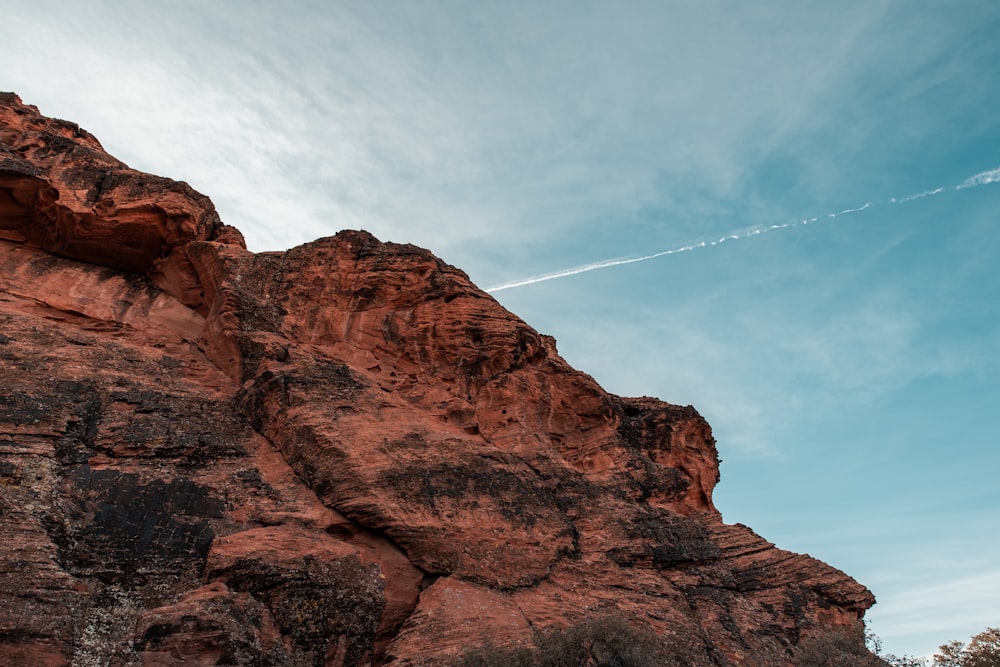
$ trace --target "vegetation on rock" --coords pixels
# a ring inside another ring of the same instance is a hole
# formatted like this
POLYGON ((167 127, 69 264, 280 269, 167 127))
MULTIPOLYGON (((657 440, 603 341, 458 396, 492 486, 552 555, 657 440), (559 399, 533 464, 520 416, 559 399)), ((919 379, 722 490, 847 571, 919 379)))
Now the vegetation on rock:
POLYGON ((489 641, 462 656, 454 667, 574 667, 578 666, 613 667, 669 667, 682 664, 664 642, 649 627, 637 627, 618 617, 613 616, 587 620, 568 628, 539 633, 535 640, 537 648, 495 646, 489 641))

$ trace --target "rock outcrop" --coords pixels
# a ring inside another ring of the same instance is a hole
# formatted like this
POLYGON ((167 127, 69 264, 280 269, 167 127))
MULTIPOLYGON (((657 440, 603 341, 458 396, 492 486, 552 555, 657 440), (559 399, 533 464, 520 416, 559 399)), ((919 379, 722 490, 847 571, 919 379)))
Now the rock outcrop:
POLYGON ((651 399, 615 397, 559 357, 553 340, 536 332, 432 253, 349 230, 284 252, 250 253, 236 230, 221 223, 209 199, 181 183, 136 172, 105 153, 96 139, 72 123, 45 118, 11 94, 0 94, 0 520, 0 663, 43 665, 440 665, 481 640, 530 645, 535 632, 609 614, 652 627, 685 665, 787 665, 800 638, 833 627, 856 629, 874 597, 846 575, 810 557, 782 551, 741 525, 726 525, 711 501, 719 464, 710 427, 695 410, 651 399))

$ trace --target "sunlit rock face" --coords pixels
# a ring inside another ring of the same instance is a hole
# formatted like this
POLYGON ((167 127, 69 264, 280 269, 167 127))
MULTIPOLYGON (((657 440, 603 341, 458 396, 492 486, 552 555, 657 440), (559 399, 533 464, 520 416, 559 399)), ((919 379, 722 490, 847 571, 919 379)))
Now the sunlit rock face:
POLYGON ((365 232, 348 231, 283 252, 250 254, 236 230, 221 223, 210 200, 183 183, 139 173, 106 154, 96 139, 72 123, 46 118, 11 94, 0 94, 0 557, 0 663, 34 665, 440 665, 489 635, 495 643, 531 643, 536 632, 610 614, 653 627, 685 665, 787 665, 801 637, 836 626, 856 629, 874 597, 846 575, 810 557, 779 550, 742 525, 725 525, 711 501, 719 460, 710 427, 693 408, 611 395, 559 357, 553 339, 539 334, 470 282, 464 273, 417 247, 381 242, 365 232))

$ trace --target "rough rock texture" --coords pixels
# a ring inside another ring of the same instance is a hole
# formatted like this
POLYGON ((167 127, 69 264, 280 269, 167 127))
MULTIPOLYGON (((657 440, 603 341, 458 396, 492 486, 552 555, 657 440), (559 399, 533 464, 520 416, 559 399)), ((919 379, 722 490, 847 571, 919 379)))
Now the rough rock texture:
POLYGON ((710 428, 695 410, 651 399, 614 397, 558 356, 553 339, 540 335, 428 251, 349 230, 281 253, 250 254, 237 231, 221 224, 209 200, 182 183, 138 173, 105 153, 95 138, 71 123, 46 118, 11 94, 0 94, 0 526, 0 664, 67 665, 406 665, 441 664, 489 635, 496 643, 532 643, 533 632, 611 613, 652 626, 688 665, 788 665, 799 638, 830 627, 856 628, 874 597, 854 580, 815 559, 779 550, 742 525, 725 525, 711 502, 719 464, 710 428))

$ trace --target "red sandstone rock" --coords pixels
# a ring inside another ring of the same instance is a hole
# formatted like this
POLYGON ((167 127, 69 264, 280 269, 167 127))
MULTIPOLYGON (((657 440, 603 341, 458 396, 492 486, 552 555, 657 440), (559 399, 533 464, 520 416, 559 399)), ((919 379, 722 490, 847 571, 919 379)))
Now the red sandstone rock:
POLYGON ((104 153, 96 139, 72 124, 45 118, 10 94, 0 94, 0 522, 7 540, 0 547, 0 662, 15 664, 196 664, 435 665, 484 640, 531 645, 535 631, 611 614, 652 626, 676 655, 692 665, 788 665, 801 635, 836 626, 855 628, 874 599, 861 585, 821 562, 777 549, 745 527, 725 525, 711 501, 719 464, 710 428, 695 410, 651 399, 615 397, 559 357, 553 340, 532 330, 453 268, 417 247, 380 242, 365 232, 346 232, 280 253, 249 254, 236 231, 220 223, 209 200, 181 183, 137 173, 104 153))
POLYGON ((141 663, 144 667, 171 667, 178 664, 204 666, 223 664, 245 665, 270 661, 275 664, 288 661, 288 652, 280 640, 280 632, 270 612, 251 595, 244 593, 232 593, 224 584, 216 582, 195 590, 181 598, 177 603, 148 611, 141 615, 136 625, 137 648, 142 650, 141 663))
POLYGON ((210 200, 183 183, 137 172, 105 153, 97 139, 73 123, 41 117, 35 107, 23 105, 17 97, 5 92, 0 100, 3 107, 0 160, 0 213, 4 237, 16 241, 29 241, 54 254, 139 273, 150 271, 156 261, 166 258, 174 248, 195 240, 216 239, 223 228, 210 200))

